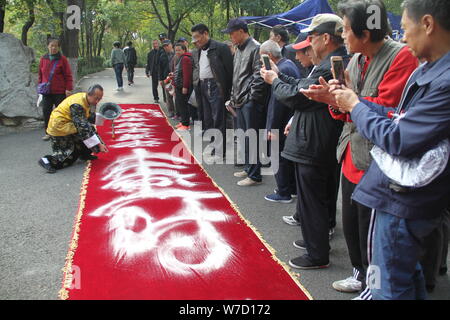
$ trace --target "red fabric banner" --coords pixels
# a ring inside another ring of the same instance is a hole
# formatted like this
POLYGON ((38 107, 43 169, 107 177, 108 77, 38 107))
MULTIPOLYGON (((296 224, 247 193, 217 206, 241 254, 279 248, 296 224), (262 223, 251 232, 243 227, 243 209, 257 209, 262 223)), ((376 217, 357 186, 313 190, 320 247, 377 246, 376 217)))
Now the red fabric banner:
POLYGON ((266 245, 192 156, 176 134, 157 105, 122 105, 123 115, 115 121, 115 139, 112 139, 110 122, 98 128, 99 133, 109 148, 109 153, 99 155, 99 159, 88 164, 83 182, 79 208, 64 271, 63 287, 60 292, 60 299, 148 299, 227 300, 256 299, 261 300, 306 299, 310 297, 273 254, 273 250, 266 245), (181 148, 186 156, 179 157, 181 148))

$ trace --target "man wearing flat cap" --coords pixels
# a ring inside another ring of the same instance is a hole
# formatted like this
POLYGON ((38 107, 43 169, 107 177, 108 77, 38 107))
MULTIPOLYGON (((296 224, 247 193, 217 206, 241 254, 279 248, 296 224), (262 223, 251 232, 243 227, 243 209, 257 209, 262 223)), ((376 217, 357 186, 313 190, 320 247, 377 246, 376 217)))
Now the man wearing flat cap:
POLYGON ((335 14, 318 14, 312 21, 310 26, 301 32, 308 34, 308 39, 315 55, 319 62, 308 77, 298 80, 278 72, 276 66, 269 71, 263 69, 261 74, 267 83, 272 84, 273 92, 278 100, 295 110, 291 125, 286 128, 288 132, 282 156, 294 162, 297 187, 297 211, 299 215, 303 238, 294 242, 295 247, 306 249, 307 253, 289 261, 291 267, 301 269, 312 269, 325 268, 329 266, 329 243, 330 231, 335 225, 335 220, 339 170, 335 155, 339 136, 343 126, 332 118, 326 104, 310 100, 299 91, 306 88, 313 84, 319 84, 319 78, 323 77, 327 80, 332 79, 330 57, 335 56, 343 57, 344 62, 348 62, 348 56, 341 37, 343 29, 343 20, 335 14))
MULTIPOLYGON (((241 19, 230 19, 226 30, 221 31, 229 34, 232 42, 237 48, 234 58, 233 80, 232 85, 230 103, 236 110, 237 116, 238 128, 244 131, 265 129, 266 105, 269 87, 264 82, 260 75, 261 66, 260 51, 259 53, 260 44, 249 35, 249 31, 246 22, 241 19)), ((238 182, 238 186, 250 186, 262 183, 261 168, 261 164, 259 158, 259 149, 257 145, 256 150, 256 154, 250 154, 247 140, 245 146, 245 162, 244 171, 236 172, 233 176, 245 179, 238 182)))

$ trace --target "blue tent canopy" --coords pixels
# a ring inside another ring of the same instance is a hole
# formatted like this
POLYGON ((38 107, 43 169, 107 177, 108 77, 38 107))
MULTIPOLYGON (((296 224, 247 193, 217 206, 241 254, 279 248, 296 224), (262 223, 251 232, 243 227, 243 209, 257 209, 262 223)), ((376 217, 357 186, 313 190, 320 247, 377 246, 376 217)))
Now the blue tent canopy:
MULTIPOLYGON (((321 13, 334 13, 327 0, 307 0, 287 12, 266 16, 240 17, 250 25, 256 24, 264 27, 271 28, 276 25, 285 25, 291 33, 298 34, 300 30, 309 26, 313 17, 321 13)), ((402 38, 403 32, 400 25, 401 17, 388 12, 388 16, 393 30, 393 37, 396 41, 402 38)))
POLYGON ((401 16, 398 16, 392 13, 388 12, 388 18, 390 22, 393 31, 393 35, 392 37, 393 39, 398 41, 402 39, 404 33, 401 27, 401 16))
POLYGON ((268 16, 252 17, 241 17, 241 19, 246 20, 249 25, 256 24, 261 26, 270 28, 280 24, 286 26, 290 32, 297 34, 301 31, 300 30, 309 26, 313 17, 321 13, 334 13, 329 5, 327 0, 307 0, 296 7, 284 13, 281 13, 268 16))

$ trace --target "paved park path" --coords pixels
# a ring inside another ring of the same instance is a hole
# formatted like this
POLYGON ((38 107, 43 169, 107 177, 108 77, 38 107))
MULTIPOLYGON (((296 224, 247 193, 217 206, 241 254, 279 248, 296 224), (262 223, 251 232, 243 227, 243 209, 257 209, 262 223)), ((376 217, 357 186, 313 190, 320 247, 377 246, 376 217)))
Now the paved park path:
MULTIPOLYGON (((59 171, 55 174, 48 174, 36 163, 40 157, 50 152, 50 144, 40 139, 44 133, 44 129, 0 136, 0 299, 56 299, 61 286, 62 272, 78 204, 80 187, 85 163, 78 160, 74 166, 59 171)), ((277 257, 286 264, 290 259, 304 253, 291 245, 293 241, 302 238, 299 227, 289 226, 282 222, 281 217, 295 212, 295 202, 290 204, 276 204, 264 200, 265 195, 273 192, 275 184, 272 176, 264 177, 264 183, 258 186, 244 188, 236 186, 237 178, 232 177, 236 170, 233 165, 204 165, 210 175, 240 209, 241 213, 256 227, 265 241, 276 250, 277 257)), ((332 281, 343 279, 351 275, 351 268, 342 231, 341 215, 338 211, 336 234, 331 242, 332 251, 330 256, 331 264, 329 269, 295 272, 302 284, 315 299, 327 299, 349 300, 356 295, 336 292, 331 286, 332 281)), ((118 103, 153 103, 151 92, 151 81, 145 77, 144 69, 136 69, 135 84, 132 88, 127 86, 126 76, 124 71, 125 92, 115 92, 116 83, 112 68, 84 78, 79 84, 83 90, 93 83, 100 83, 105 89, 103 102, 110 101, 118 103)), ((450 299, 450 281, 448 275, 439 278, 436 290, 429 298, 433 299, 450 299)))

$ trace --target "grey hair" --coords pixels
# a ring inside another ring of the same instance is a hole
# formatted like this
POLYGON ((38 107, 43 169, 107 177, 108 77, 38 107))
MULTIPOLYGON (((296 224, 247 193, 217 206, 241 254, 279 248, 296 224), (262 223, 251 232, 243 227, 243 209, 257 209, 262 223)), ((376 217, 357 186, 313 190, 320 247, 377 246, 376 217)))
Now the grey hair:
POLYGON ((275 58, 279 59, 282 58, 282 54, 281 49, 277 43, 275 41, 271 40, 266 40, 260 47, 260 52, 269 53, 275 58))
POLYGON ((99 84, 94 84, 90 86, 87 91, 87 95, 91 96, 94 95, 95 91, 98 90, 102 91, 102 92, 104 91, 103 87, 99 84))
POLYGON ((446 31, 450 31, 450 1, 446 0, 405 0, 402 4, 402 8, 407 10, 408 16, 418 23, 423 16, 427 14, 431 15, 446 31))

